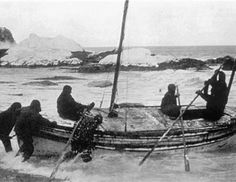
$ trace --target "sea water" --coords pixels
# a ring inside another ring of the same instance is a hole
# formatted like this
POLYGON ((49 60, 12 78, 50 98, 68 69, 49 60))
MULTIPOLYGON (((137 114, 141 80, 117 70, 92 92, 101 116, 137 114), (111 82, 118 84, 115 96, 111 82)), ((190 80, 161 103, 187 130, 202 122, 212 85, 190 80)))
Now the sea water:
MULTIPOLYGON (((88 163, 83 163, 79 158, 76 162, 70 161, 64 162, 60 167, 56 177, 60 179, 64 179, 75 182, 79 181, 88 182, 96 181, 103 182, 110 182, 145 181, 149 182, 156 181, 162 181, 174 182, 179 181, 190 182, 236 181, 236 142, 234 138, 230 145, 223 150, 208 152, 191 152, 188 154, 191 171, 187 173, 184 171, 183 154, 178 153, 174 154, 157 154, 153 155, 141 166, 137 165, 145 154, 141 153, 113 152, 96 150, 93 155, 93 160, 88 163)), ((72 86, 72 96, 79 102, 86 104, 94 101, 98 108, 102 102, 102 107, 108 107, 111 95, 111 87, 99 88, 101 87, 91 87, 90 82, 99 81, 113 81, 113 73, 86 74, 73 72, 67 69, 57 68, 38 68, 34 69, 20 68, 0 68, 0 110, 5 110, 15 101, 21 102, 23 106, 28 106, 33 99, 41 100, 42 114, 51 120, 55 120, 58 116, 56 109, 56 101, 64 85, 68 84, 72 86), (43 78, 53 77, 56 76, 71 76, 77 78, 73 80, 49 80, 57 85, 50 86, 41 83, 33 84, 43 78)), ((129 102, 141 103, 147 105, 160 105, 161 99, 167 90, 168 83, 173 83, 179 85, 181 104, 189 104, 196 95, 195 91, 201 89, 205 80, 209 79, 213 75, 214 71, 219 66, 214 66, 211 70, 197 71, 193 69, 189 70, 172 70, 141 72, 121 72, 119 78, 118 91, 116 103, 129 102)), ((56 158, 49 159, 32 157, 29 161, 22 163, 20 158, 15 156, 18 147, 15 137, 12 141, 14 152, 6 154, 2 145, 0 148, 0 168, 10 170, 15 170, 19 173, 27 173, 33 176, 36 175, 49 176, 56 164, 56 158)), ((228 106, 236 108, 236 81, 234 80, 229 97, 228 106)), ((234 48, 225 49, 221 56, 236 54, 236 51, 231 51, 234 48)), ((199 97, 194 103, 194 105, 204 105, 205 101, 199 97)), ((210 53, 206 56, 214 57, 218 57, 218 52, 211 50, 217 54, 210 53)), ((231 72, 225 71, 228 83, 231 72)), ((185 51, 181 49, 182 54, 192 48, 185 48, 185 51)), ((175 52, 178 47, 169 52, 175 52)), ((156 53, 161 51, 156 48, 156 53)))
MULTIPOLYGON (((199 59, 203 61, 210 59, 227 56, 227 55, 235 57, 236 55, 236 46, 148 46, 146 47, 141 47, 144 48, 149 49, 153 54, 165 56, 169 56, 177 58, 190 58, 199 59)), ((92 48, 87 48, 88 50, 99 51, 105 51, 114 49, 114 47, 90 47, 92 48)))

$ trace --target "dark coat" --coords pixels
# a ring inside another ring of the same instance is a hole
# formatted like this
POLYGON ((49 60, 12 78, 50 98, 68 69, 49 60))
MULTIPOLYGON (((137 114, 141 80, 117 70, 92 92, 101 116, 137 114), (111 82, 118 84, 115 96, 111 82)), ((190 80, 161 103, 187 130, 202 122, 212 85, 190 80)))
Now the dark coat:
POLYGON ((227 103, 228 91, 227 86, 225 82, 218 82, 220 81, 212 83, 211 95, 205 94, 206 102, 207 100, 206 109, 206 119, 217 120, 223 115, 225 107, 227 103))
POLYGON ((85 108, 89 107, 76 102, 71 95, 71 94, 66 93, 62 92, 58 98, 57 101, 57 110, 59 114, 59 116, 66 119, 77 120, 81 117, 81 115, 85 108))
POLYGON ((11 141, 10 140, 9 135, 16 122, 16 120, 20 112, 21 104, 18 102, 16 102, 12 104, 7 110, 0 113, 0 139, 1 139, 4 146, 6 152, 12 151, 11 141))
POLYGON ((165 114, 170 116, 177 117, 179 114, 180 107, 178 105, 177 107, 176 97, 173 93, 167 92, 163 98, 161 104, 161 111, 165 114))
POLYGON ((18 140, 20 140, 24 143, 20 146, 20 150, 19 151, 23 153, 23 156, 24 160, 22 161, 28 160, 33 153, 34 149, 33 143, 33 139, 32 137, 38 133, 41 126, 54 126, 57 124, 53 122, 51 122, 45 118, 44 118, 35 110, 29 107, 24 107, 26 108, 22 108, 20 115, 17 119, 15 127, 15 130, 18 140))
POLYGON ((38 113, 32 110, 28 107, 24 107, 26 108, 22 108, 22 110, 16 122, 15 129, 17 136, 27 137, 32 138, 33 134, 36 134, 39 130, 41 125, 42 126, 55 126, 55 123, 49 121, 48 119, 44 118, 38 113))
POLYGON ((0 115, 0 133, 1 135, 5 135, 8 136, 13 128, 16 122, 16 121, 18 114, 19 116, 20 110, 15 111, 15 110, 10 107, 10 108, 5 111, 1 112, 0 115))

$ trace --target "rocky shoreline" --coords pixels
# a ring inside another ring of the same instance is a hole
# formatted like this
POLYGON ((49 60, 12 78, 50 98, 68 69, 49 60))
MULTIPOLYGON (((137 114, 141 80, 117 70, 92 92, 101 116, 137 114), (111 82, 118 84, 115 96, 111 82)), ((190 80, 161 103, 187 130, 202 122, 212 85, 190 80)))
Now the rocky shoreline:
MULTIPOLYGON (((1 65, 1 57, 0 60, 0 67, 11 68, 38 68, 59 67, 68 69, 72 72, 87 73, 97 73, 110 72, 114 72, 115 68, 115 64, 99 64, 100 60, 109 55, 113 55, 116 53, 117 50, 107 51, 95 54, 90 52, 82 51, 72 52, 72 56, 69 58, 76 58, 82 61, 74 64, 70 62, 57 61, 57 64, 50 64, 52 63, 41 65, 35 64, 29 65, 25 64, 21 65, 13 65, 9 64, 1 65)), ((184 58, 177 61, 173 60, 165 62, 160 63, 155 66, 125 65, 120 65, 120 71, 160 71, 168 69, 179 70, 191 69, 202 70, 211 69, 210 66, 214 66, 220 64, 224 62, 231 62, 235 59, 230 56, 226 56, 213 59, 209 59, 205 61, 200 60, 191 58, 184 58)), ((1 55, 6 55, 6 49, 4 53, 1 55)))

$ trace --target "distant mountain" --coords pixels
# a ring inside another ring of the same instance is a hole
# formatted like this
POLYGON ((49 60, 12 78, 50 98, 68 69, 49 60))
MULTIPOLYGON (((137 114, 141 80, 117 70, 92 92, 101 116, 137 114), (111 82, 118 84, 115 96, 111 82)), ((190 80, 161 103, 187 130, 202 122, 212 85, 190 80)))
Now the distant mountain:
POLYGON ((49 49, 58 50, 77 51, 83 51, 83 49, 78 43, 73 40, 67 38, 61 35, 59 35, 55 37, 41 37, 35 34, 30 34, 28 38, 20 42, 19 45, 21 47, 25 47, 36 50, 51 50, 49 49))

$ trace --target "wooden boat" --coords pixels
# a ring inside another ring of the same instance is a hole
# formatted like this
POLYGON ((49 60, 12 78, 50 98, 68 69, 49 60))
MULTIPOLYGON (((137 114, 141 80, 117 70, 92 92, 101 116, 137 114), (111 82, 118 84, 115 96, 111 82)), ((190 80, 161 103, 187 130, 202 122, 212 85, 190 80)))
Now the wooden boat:
MULTIPOLYGON (((144 106, 142 107, 122 108, 119 112, 119 118, 110 118, 106 117, 107 110, 99 111, 104 116, 103 127, 109 130, 104 131, 101 127, 94 133, 94 141, 97 149, 122 151, 137 152, 148 152, 162 136, 167 129, 174 121, 162 114, 158 107, 153 106, 149 107, 144 106), (125 116, 130 120, 126 127, 128 131, 124 131, 125 125, 125 116), (122 115, 129 109, 129 113, 134 113, 127 116, 122 115), (138 111, 140 115, 136 115, 138 111)), ((203 119, 187 120, 185 122, 185 130, 186 148, 193 150, 207 151, 212 150, 226 146, 226 144, 230 143, 232 138, 236 132, 236 118, 225 115, 218 121, 214 123, 203 119)), ((59 125, 54 128, 42 127, 39 133, 34 136, 34 144, 35 148, 34 155, 58 155, 63 149, 72 131, 73 127, 71 126, 61 126, 59 125)), ((183 137, 180 125, 177 123, 165 138, 155 147, 154 152, 160 153, 161 152, 174 152, 183 150, 183 137)), ((227 112, 232 114, 232 111, 228 108, 227 112)), ((85 117, 92 117, 94 116, 88 115, 85 117)), ((69 146, 68 151, 72 150, 69 146)))
MULTIPOLYGON (((158 106, 139 106, 135 105, 131 107, 125 107, 114 110, 114 103, 117 90, 117 86, 120 62, 120 57, 122 49, 122 42, 124 38, 124 34, 125 20, 128 7, 128 0, 126 0, 125 5, 122 26, 120 42, 118 50, 117 63, 114 79, 110 107, 109 109, 94 109, 94 114, 101 114, 103 117, 103 125, 105 129, 99 129, 94 134, 94 142, 97 149, 137 152, 144 152, 149 151, 152 149, 156 152, 176 151, 177 150, 181 151, 183 148, 194 149, 207 150, 225 146, 236 132, 236 118, 226 115, 216 122, 210 122, 200 118, 183 122, 185 126, 175 125, 172 127, 173 120, 162 114, 158 106), (172 128, 168 134, 156 145, 157 141, 161 139, 170 126, 172 128), (183 135, 185 138, 185 142, 183 142, 183 135), (119 117, 110 117, 116 115, 119 117)), ((58 154, 62 151, 64 146, 72 132, 72 127, 59 126, 52 128, 42 127, 39 133, 34 136, 34 143, 35 149, 34 154, 47 155, 53 155, 58 154)), ((228 87, 231 87, 234 75, 235 69, 233 69, 228 87)), ((86 115, 86 117, 94 117, 90 115, 86 115)), ((190 108, 197 110, 198 108, 190 108)), ((72 150, 68 147, 68 151, 72 150)))

